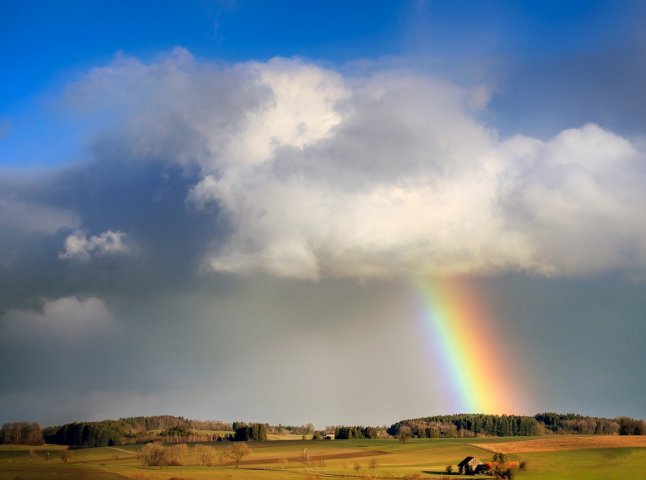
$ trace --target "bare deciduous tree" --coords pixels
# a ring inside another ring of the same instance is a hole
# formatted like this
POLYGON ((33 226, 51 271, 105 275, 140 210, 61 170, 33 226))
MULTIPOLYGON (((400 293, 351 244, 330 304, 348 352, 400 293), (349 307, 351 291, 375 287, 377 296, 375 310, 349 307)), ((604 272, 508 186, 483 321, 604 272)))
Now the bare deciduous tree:
POLYGON ((251 450, 246 443, 240 442, 236 442, 223 451, 223 457, 232 460, 235 464, 237 469, 238 468, 243 457, 251 453, 251 450))
POLYGON ((5 423, 0 429, 0 444, 14 444, 37 445, 41 445, 44 443, 42 430, 39 424, 32 422, 11 422, 9 423, 5 423))
POLYGON ((412 438, 412 432, 409 426, 404 426, 399 429, 397 436, 397 437, 401 443, 405 443, 408 439, 412 438))
POLYGON ((299 460, 304 466, 305 471, 307 471, 311 458, 311 457, 310 453, 308 449, 304 448, 299 458, 299 460))
POLYGON ((66 450, 62 450, 61 453, 60 457, 63 463, 68 463, 71 458, 72 458, 73 454, 69 449, 64 449, 66 450))
POLYGON ((376 471, 378 466, 378 462, 376 458, 372 457, 369 462, 369 468, 371 471, 373 477, 376 476, 376 471))

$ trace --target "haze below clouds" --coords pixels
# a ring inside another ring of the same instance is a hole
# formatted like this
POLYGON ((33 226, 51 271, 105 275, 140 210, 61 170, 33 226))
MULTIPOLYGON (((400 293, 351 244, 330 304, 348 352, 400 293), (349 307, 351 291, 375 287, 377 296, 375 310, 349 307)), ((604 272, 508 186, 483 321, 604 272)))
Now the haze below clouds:
MULTIPOLYGON (((515 365, 516 414, 553 410, 605 416, 645 416, 642 339, 646 337, 646 148, 640 88, 645 71, 632 47, 618 57, 596 47, 572 63, 555 54, 512 64, 467 55, 459 69, 443 58, 393 56, 338 63, 293 56, 228 62, 204 57, 179 46, 146 56, 118 53, 110 60, 81 69, 61 86, 49 90, 34 118, 47 118, 54 133, 31 137, 15 127, 0 141, 0 151, 18 156, 17 140, 36 143, 43 162, 7 161, 0 174, 0 364, 13 366, 0 377, 0 420, 32 419, 47 424, 76 420, 166 413, 198 418, 318 424, 381 424, 411 417, 454 412, 456 403, 431 353, 440 347, 422 337, 416 279, 457 278, 483 299, 488 325, 505 348, 494 356, 515 365), (615 65, 618 77, 600 76, 601 69, 615 65), (62 151, 75 153, 63 161, 47 162, 62 151), (612 86, 629 77, 622 91, 612 86)), ((414 50, 429 39, 413 31, 414 50)))

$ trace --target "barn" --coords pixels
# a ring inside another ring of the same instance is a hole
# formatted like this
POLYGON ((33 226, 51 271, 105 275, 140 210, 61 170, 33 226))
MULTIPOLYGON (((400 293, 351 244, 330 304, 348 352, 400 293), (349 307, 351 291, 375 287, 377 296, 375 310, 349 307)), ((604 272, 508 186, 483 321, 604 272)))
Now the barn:
POLYGON ((467 456, 458 464, 458 468, 459 474, 464 475, 470 475, 478 473, 482 470, 483 463, 478 458, 471 456, 467 456))

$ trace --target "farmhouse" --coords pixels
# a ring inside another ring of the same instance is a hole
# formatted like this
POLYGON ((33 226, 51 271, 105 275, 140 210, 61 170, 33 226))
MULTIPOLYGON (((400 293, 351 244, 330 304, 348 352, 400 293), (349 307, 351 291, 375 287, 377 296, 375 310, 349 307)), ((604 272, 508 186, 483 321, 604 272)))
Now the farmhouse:
POLYGON ((459 474, 464 475, 471 475, 476 473, 480 473, 483 469, 484 465, 478 458, 471 456, 466 456, 458 465, 459 474))

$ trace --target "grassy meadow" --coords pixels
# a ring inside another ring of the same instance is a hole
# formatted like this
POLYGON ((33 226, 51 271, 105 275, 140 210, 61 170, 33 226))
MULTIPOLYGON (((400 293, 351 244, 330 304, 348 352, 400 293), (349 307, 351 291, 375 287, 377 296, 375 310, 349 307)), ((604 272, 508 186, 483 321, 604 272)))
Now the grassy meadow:
MULTIPOLYGON (((73 450, 67 463, 62 462, 61 453, 66 447, 47 445, 39 447, 31 447, 0 445, 0 480, 61 479, 92 479, 185 480, 192 479, 307 480, 329 478, 416 478, 420 479, 465 478, 455 474, 448 476, 444 471, 448 464, 455 465, 467 455, 473 455, 484 461, 491 460, 491 453, 484 449, 496 450, 496 443, 508 447, 518 442, 517 452, 509 455, 511 460, 527 461, 527 470, 516 474, 515 478, 552 480, 563 479, 599 480, 614 479, 637 479, 646 460, 646 445, 641 446, 641 441, 620 443, 604 442, 604 437, 599 437, 599 449, 585 436, 585 449, 563 437, 545 437, 548 446, 543 442, 533 443, 525 438, 453 439, 415 439, 403 444, 395 440, 350 440, 318 441, 286 440, 248 443, 252 449, 238 470, 232 465, 220 465, 213 467, 181 466, 143 467, 135 455, 141 446, 102 447, 73 450), (304 448, 310 452, 310 461, 307 467, 299 461, 304 448), (472 446, 476 439, 478 446, 472 446)), ((227 446, 227 442, 215 444, 214 448, 221 451, 227 446)), ((571 437, 573 441, 582 437, 571 437)))

